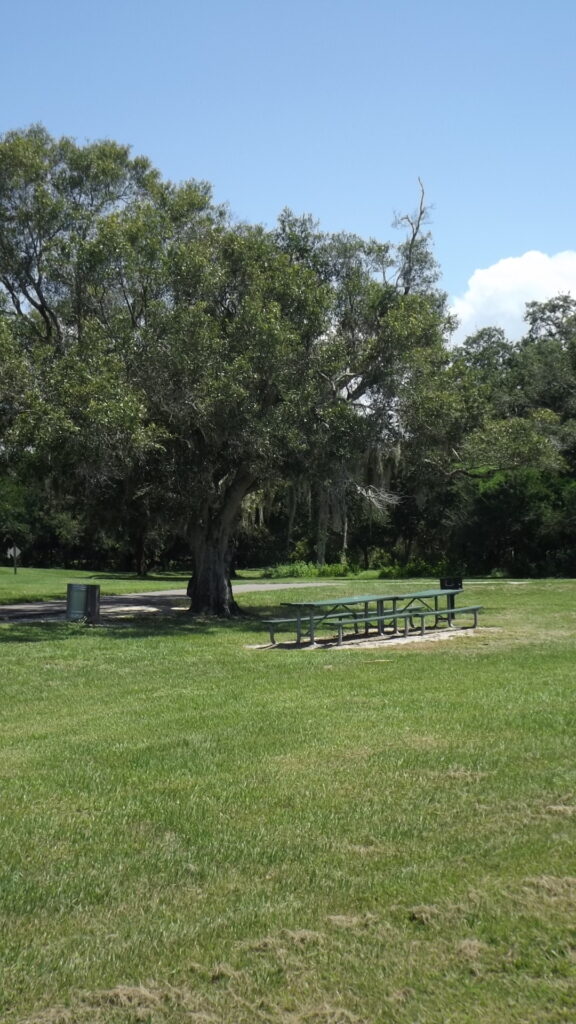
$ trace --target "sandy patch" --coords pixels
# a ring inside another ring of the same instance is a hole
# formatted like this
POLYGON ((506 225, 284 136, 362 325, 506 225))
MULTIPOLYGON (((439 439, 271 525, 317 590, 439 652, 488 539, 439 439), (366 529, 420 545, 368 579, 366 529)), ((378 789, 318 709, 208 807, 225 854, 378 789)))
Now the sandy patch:
POLYGON ((167 606, 165 605, 158 606, 149 604, 141 605, 130 604, 128 605, 120 605, 101 607, 100 612, 100 620, 108 619, 127 618, 144 615, 167 615, 180 613, 184 610, 182 605, 167 606))
POLYGON ((101 617, 115 617, 130 614, 145 614, 156 613, 160 610, 157 607, 149 605, 135 605, 131 604, 126 606, 116 606, 112 608, 106 608, 105 610, 101 610, 101 617))
POLYGON ((384 636, 360 637, 348 640, 339 645, 333 639, 316 641, 313 645, 305 642, 299 648, 294 641, 273 644, 269 643, 244 645, 246 649, 261 650, 333 651, 381 649, 391 647, 399 647, 416 644, 428 644, 451 640, 460 637, 473 637, 487 631, 481 627, 475 628, 458 628, 427 633, 423 636, 420 634, 406 637, 402 636, 384 636))

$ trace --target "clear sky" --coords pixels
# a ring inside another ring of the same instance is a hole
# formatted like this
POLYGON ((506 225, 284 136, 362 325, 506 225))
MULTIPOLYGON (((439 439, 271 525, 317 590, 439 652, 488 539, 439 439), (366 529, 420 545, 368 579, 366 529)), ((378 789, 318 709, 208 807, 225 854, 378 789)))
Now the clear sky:
POLYGON ((178 181, 192 177, 211 181, 217 201, 227 201, 238 218, 272 225, 283 206, 314 214, 326 231, 345 230, 385 240, 393 237, 392 216, 415 208, 420 176, 433 209, 431 227, 445 287, 469 329, 499 319, 513 334, 524 299, 570 290, 576 295, 576 58, 576 3, 571 0, 295 0, 285 3, 261 0, 103 0, 88 5, 80 0, 30 0, 22 7, 4 1, 2 12, 3 53, 0 68, 0 132, 41 121, 53 135, 70 135, 80 141, 111 137, 148 156, 165 177, 178 181))

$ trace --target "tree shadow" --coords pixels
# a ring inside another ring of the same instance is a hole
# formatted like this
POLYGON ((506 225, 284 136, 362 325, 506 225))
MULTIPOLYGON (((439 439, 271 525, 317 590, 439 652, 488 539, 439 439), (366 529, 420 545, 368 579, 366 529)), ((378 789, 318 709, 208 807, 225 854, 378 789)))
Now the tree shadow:
POLYGON ((177 583, 181 582, 186 585, 190 577, 190 573, 150 573, 145 576, 139 576, 134 573, 126 573, 100 572, 91 574, 90 579, 111 581, 136 582, 172 582, 177 583))
MULTIPOLYGON (((92 573, 88 578, 96 580, 103 580, 112 581, 121 580, 125 582, 172 582, 181 582, 186 586, 191 576, 191 570, 150 572, 144 576, 140 576, 133 572, 108 572, 104 571, 92 573)), ((232 578, 232 582, 241 582, 255 583, 264 582, 281 583, 281 580, 270 580, 270 578, 251 575, 244 575, 242 571, 237 571, 232 578)))
POLYGON ((213 635, 220 631, 265 635, 268 630, 261 620, 278 614, 280 610, 277 605, 258 606, 257 611, 247 610, 232 618, 228 619, 206 616, 193 616, 185 609, 174 611, 159 608, 148 613, 105 616, 100 623, 93 625, 82 622, 70 622, 66 620, 22 620, 4 623, 0 627, 0 644, 22 644, 90 639, 95 634, 114 640, 178 636, 185 634, 201 636, 213 635))
POLYGON ((120 618, 111 617, 103 627, 111 638, 119 640, 129 637, 179 636, 183 634, 207 636, 222 632, 243 634, 266 635, 268 631, 262 620, 279 614, 278 606, 258 606, 257 610, 242 610, 240 614, 227 619, 214 616, 193 616, 185 609, 168 612, 162 611, 141 615, 127 616, 120 618))
POLYGON ((55 621, 18 620, 13 622, 7 622, 0 627, 0 645, 47 642, 56 640, 63 641, 75 639, 80 635, 80 630, 84 628, 83 624, 55 621))

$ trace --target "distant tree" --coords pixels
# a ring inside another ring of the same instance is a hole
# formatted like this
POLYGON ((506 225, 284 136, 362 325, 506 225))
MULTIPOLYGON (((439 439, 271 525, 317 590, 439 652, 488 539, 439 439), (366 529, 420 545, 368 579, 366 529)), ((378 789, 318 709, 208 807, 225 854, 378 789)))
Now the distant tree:
POLYGON ((468 397, 469 415, 460 417, 461 430, 455 437, 451 460, 438 465, 446 481, 450 508, 445 520, 449 548, 476 572, 499 568, 512 572, 540 573, 574 567, 573 543, 568 539, 572 514, 572 480, 576 466, 575 371, 574 349, 576 304, 569 296, 561 296, 543 303, 529 303, 526 310, 527 334, 518 344, 510 344, 499 329, 488 328, 478 332, 453 352, 452 365, 457 394, 468 397))

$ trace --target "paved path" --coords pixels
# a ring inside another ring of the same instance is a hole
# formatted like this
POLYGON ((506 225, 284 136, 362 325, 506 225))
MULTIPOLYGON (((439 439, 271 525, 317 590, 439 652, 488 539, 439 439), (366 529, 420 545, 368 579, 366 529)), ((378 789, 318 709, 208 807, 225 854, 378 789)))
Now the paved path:
MULTIPOLYGON (((182 589, 162 590, 120 595, 101 595, 100 605, 102 610, 118 608, 143 607, 161 608, 172 605, 175 599, 186 599, 186 590, 182 589)), ((50 618, 64 616, 66 612, 66 600, 49 600, 45 601, 0 605, 0 621, 11 621, 50 618)), ((242 593, 314 587, 321 586, 342 585, 344 581, 334 581, 322 580, 315 582, 289 583, 275 582, 258 583, 254 582, 240 583, 233 582, 233 592, 235 596, 242 593)))

